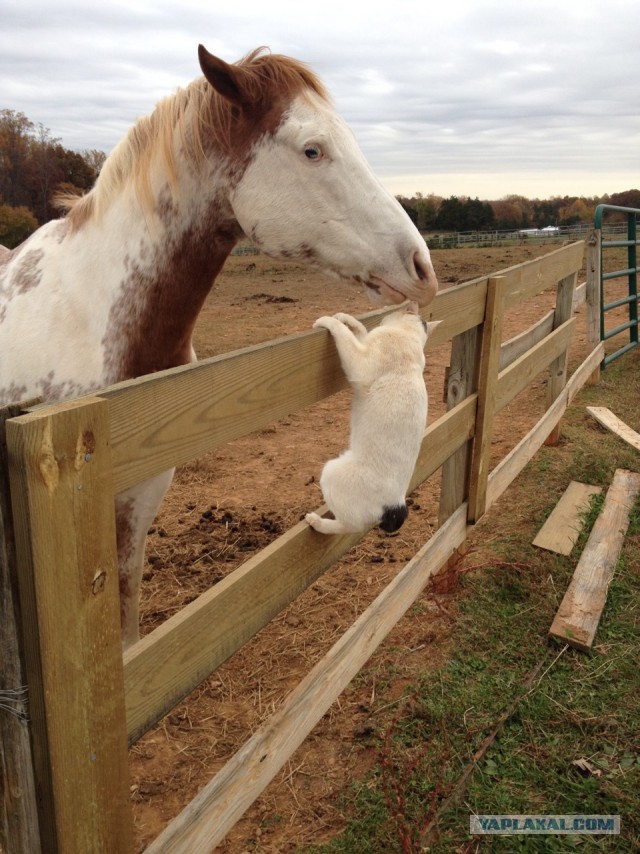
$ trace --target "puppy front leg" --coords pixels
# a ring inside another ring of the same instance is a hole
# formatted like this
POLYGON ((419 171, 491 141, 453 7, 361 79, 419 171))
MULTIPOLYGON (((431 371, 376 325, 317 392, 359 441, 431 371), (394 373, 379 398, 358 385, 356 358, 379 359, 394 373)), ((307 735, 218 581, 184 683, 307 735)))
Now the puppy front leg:
POLYGON ((356 338, 362 341, 367 336, 368 332, 366 328, 359 320, 348 314, 340 312, 334 315, 335 318, 341 322, 351 330, 356 338))
POLYGON ((324 316, 315 321, 314 328, 326 328, 332 335, 345 373, 350 381, 355 382, 359 381, 358 369, 363 361, 366 348, 364 341, 358 340, 350 328, 335 317, 324 316))

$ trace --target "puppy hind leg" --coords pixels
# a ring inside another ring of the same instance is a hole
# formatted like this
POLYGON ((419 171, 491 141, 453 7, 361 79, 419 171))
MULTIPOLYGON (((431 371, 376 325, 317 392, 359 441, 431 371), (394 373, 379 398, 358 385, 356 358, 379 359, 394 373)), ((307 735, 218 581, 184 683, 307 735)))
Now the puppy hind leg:
POLYGON ((313 528, 320 533, 333 535, 347 533, 352 533, 353 531, 338 520, 328 518, 324 518, 315 513, 308 513, 305 518, 308 524, 313 528))

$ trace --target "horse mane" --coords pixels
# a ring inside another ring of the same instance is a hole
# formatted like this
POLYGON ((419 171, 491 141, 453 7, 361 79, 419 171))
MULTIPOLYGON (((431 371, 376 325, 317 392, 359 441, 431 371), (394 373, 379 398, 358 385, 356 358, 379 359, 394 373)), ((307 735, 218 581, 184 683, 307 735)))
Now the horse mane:
MULTIPOLYGON (((182 148, 188 158, 197 163, 204 161, 206 150, 213 144, 229 157, 233 157, 233 134, 238 118, 237 108, 213 89, 203 76, 159 102, 152 113, 137 120, 107 158, 92 190, 83 196, 59 193, 54 202, 68 212, 72 228, 78 228, 87 221, 102 214, 117 194, 127 187, 133 186, 144 211, 152 209, 150 177, 152 163, 160 156, 170 187, 175 188, 177 182, 176 161, 173 142, 174 132, 178 131, 182 148)), ((275 102, 279 97, 289 99, 312 91, 327 102, 329 97, 321 81, 304 63, 289 57, 268 52, 268 48, 260 47, 234 64, 245 69, 244 85, 252 103, 275 102)))

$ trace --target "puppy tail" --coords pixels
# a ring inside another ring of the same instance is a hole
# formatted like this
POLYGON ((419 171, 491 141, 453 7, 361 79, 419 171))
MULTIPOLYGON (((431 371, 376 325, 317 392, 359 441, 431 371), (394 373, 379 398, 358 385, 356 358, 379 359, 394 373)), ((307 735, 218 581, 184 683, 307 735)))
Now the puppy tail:
POLYGON ((408 509, 406 504, 400 506, 388 507, 383 508, 383 513, 382 518, 379 524, 380 528, 387 533, 392 533, 400 529, 408 515, 408 509))

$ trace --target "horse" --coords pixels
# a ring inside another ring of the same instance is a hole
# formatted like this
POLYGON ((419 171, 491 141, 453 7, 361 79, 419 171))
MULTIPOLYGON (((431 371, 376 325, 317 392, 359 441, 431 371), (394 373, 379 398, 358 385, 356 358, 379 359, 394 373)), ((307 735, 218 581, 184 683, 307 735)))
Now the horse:
MULTIPOLYGON (((79 396, 117 382, 194 361, 192 335, 198 314, 236 241, 245 236, 261 251, 277 259, 298 259, 313 267, 364 285, 373 305, 398 304, 409 298, 423 305, 434 298, 438 285, 427 246, 398 201, 383 188, 360 150, 351 129, 337 113, 322 82, 305 63, 259 48, 235 63, 228 63, 198 46, 201 76, 158 103, 151 114, 138 120, 108 156, 92 189, 87 194, 62 198, 63 216, 44 225, 13 251, 0 254, 0 405, 36 397, 48 402, 79 396)), ((146 534, 172 478, 173 469, 115 496, 115 505, 123 648, 139 640, 139 596, 146 534)))

